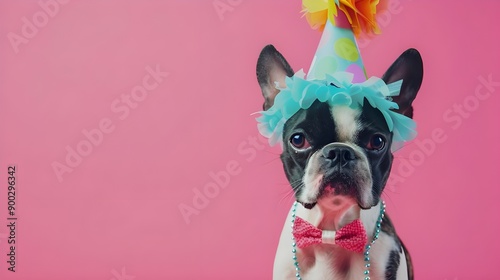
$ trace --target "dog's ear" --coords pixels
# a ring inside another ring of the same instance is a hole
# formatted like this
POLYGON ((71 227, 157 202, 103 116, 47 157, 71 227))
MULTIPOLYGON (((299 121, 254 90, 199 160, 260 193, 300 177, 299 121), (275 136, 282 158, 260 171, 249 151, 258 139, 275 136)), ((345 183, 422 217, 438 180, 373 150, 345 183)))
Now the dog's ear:
POLYGON ((274 103, 275 96, 279 93, 279 89, 276 88, 275 82, 278 82, 280 87, 285 87, 285 80, 286 76, 293 77, 294 72, 283 56, 275 49, 273 45, 266 45, 261 52, 257 62, 257 79, 262 91, 265 101, 263 105, 263 109, 266 110, 270 108, 274 103))
POLYGON ((387 84, 403 79, 400 95, 393 97, 393 101, 399 105, 399 109, 394 111, 396 111, 411 118, 413 117, 413 110, 412 103, 416 96, 421 85, 423 77, 423 63, 419 52, 415 49, 408 49, 391 65, 382 78, 387 84))

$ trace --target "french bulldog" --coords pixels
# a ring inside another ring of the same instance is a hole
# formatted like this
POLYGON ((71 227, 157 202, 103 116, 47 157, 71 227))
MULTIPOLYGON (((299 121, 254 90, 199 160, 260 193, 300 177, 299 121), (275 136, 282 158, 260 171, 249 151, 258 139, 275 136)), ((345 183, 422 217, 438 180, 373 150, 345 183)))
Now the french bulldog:
MULTIPOLYGON (((384 214, 381 225, 379 237, 370 250, 370 274, 365 276, 366 262, 362 253, 353 252, 329 243, 316 244, 292 251, 294 241, 289 222, 297 216, 323 231, 337 231, 355 220, 360 220, 370 241, 374 233, 377 220, 383 207, 381 197, 390 174, 393 157, 391 150, 393 133, 389 129, 380 111, 365 101, 362 108, 356 109, 346 106, 331 106, 327 103, 316 100, 308 109, 301 109, 285 122, 283 132, 283 150, 281 158, 286 176, 292 188, 297 204, 290 210, 281 235, 274 262, 273 279, 294 279, 298 278, 306 280, 321 279, 413 279, 413 269, 409 253, 396 233, 395 229, 388 216, 384 214), (296 274, 295 260, 300 264, 300 276, 296 274)), ((391 65, 382 78, 386 84, 403 80, 399 96, 393 97, 393 101, 399 105, 397 112, 411 118, 413 117, 413 102, 421 85, 423 77, 423 64, 419 52, 414 49, 408 49, 391 65)), ((286 87, 285 76, 293 76, 294 72, 287 61, 272 45, 268 45, 261 51, 257 64, 257 77, 264 99, 263 109, 267 110, 272 106, 280 88, 286 87)))

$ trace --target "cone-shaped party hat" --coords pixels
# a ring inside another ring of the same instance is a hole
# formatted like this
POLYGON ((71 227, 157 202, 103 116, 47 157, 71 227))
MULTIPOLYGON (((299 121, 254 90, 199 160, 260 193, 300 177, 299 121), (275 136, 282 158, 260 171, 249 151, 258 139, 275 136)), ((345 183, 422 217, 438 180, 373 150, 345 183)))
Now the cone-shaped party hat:
POLYGON ((338 71, 344 71, 354 74, 353 82, 357 83, 365 81, 367 77, 364 65, 355 39, 355 35, 372 32, 377 34, 380 33, 375 17, 385 5, 378 0, 302 0, 303 10, 310 25, 313 29, 318 29, 323 31, 321 39, 308 73, 307 80, 324 79, 326 74, 332 74, 338 71))

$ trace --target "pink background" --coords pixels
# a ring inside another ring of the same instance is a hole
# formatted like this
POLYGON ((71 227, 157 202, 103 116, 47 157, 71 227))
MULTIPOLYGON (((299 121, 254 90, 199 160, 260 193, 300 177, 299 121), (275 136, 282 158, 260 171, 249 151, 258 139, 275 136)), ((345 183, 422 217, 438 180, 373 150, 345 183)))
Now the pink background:
MULTIPOLYGON (((255 76, 255 65, 260 49, 268 43, 274 44, 297 70, 308 67, 320 37, 300 16, 300 0, 254 1, 245 0, 187 1, 117 1, 77 0, 58 5, 59 10, 43 24, 43 10, 37 1, 0 1, 0 173, 0 279, 17 279, 138 279, 270 279, 275 250, 286 214, 292 201, 279 159, 280 148, 270 148, 252 140, 258 136, 253 113, 261 108, 262 100, 255 76), (7 166, 17 165, 17 273, 7 272, 7 166), (53 162, 64 164, 68 146, 73 149, 87 140, 81 130, 93 131, 107 117, 114 129, 103 137, 71 172, 63 173, 61 183, 52 167, 53 162), (148 74, 146 66, 157 66, 169 75, 125 116, 111 110, 112 104, 132 91, 148 74), (193 206, 196 190, 213 187, 215 182, 210 174, 225 172, 228 164, 233 172, 224 188, 211 190, 203 208, 185 220, 179 209, 181 205, 193 206), (35 34, 15 48, 8 39, 10 31, 22 37, 23 16, 32 22, 35 14, 42 25, 35 34), (224 13, 217 13, 213 3, 230 5, 224 13)), ((499 2, 492 0, 467 2, 394 0, 395 5, 381 23, 383 35, 360 43, 369 75, 380 75, 409 46, 419 49, 424 59, 425 77, 416 105, 416 117, 419 127, 419 141, 429 143, 435 129, 446 139, 430 150, 421 148, 415 141, 396 154, 393 178, 384 195, 391 216, 413 259, 418 279, 498 279, 500 191, 498 180, 500 86, 483 87, 479 77, 500 81, 499 2), (452 110, 465 101, 468 111, 462 116, 452 110), (473 95, 477 91, 488 96, 479 100, 473 95)))

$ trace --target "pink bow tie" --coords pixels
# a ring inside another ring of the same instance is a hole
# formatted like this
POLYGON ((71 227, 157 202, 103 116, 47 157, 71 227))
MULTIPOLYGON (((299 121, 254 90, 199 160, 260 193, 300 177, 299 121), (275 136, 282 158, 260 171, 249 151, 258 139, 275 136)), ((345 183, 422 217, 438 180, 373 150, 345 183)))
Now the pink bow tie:
POLYGON ((346 225, 337 231, 323 231, 315 227, 311 224, 299 217, 295 217, 295 221, 293 225, 293 234, 296 243, 299 248, 307 247, 309 245, 325 243, 337 245, 345 249, 355 252, 362 253, 367 242, 367 237, 366 232, 360 220, 358 219, 346 225))

